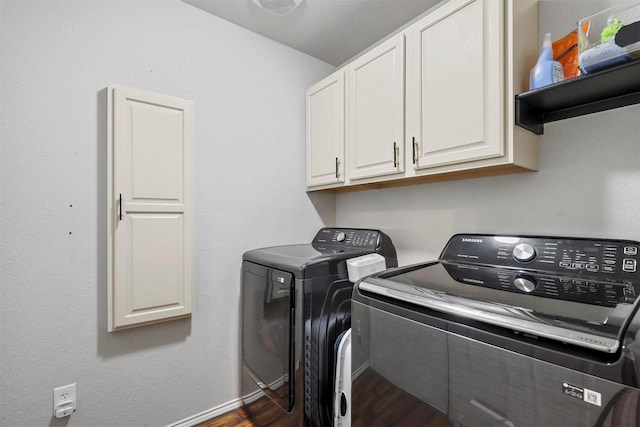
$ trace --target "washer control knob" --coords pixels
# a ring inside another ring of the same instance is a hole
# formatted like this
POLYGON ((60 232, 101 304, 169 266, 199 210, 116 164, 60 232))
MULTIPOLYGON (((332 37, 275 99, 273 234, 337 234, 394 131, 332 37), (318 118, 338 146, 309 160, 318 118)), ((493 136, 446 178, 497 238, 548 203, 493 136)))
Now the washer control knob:
POLYGON ((519 289, 524 292, 531 293, 537 286, 534 280, 529 278, 523 277, 519 277, 514 280, 514 285, 519 289))
POLYGON ((526 243, 517 244, 513 250, 513 256, 516 261, 523 262, 527 262, 532 260, 535 258, 536 254, 535 248, 531 245, 526 243))
POLYGON ((344 232, 341 231, 336 234, 336 239, 338 242, 342 242, 344 241, 346 236, 344 232))

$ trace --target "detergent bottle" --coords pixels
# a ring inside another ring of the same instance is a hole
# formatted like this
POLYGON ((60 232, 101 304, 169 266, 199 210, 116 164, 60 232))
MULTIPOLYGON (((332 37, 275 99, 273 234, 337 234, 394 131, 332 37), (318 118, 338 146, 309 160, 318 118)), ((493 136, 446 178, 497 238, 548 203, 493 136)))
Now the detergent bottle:
POLYGON ((547 33, 545 36, 541 51, 536 65, 531 69, 530 76, 530 90, 536 89, 564 80, 564 74, 562 65, 558 62, 553 60, 553 54, 551 38, 551 34, 547 33))

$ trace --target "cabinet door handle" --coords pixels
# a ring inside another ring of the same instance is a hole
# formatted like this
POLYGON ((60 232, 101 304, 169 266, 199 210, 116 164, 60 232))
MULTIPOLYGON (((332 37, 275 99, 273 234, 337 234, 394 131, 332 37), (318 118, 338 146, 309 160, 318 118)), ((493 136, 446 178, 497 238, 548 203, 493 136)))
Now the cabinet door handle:
POLYGON ((122 195, 120 192, 119 199, 119 204, 118 202, 119 208, 119 219, 121 222, 122 218, 122 195))
POLYGON ((338 157, 336 157, 335 160, 335 175, 336 179, 338 179, 340 175, 339 170, 339 166, 340 162, 338 157))
POLYGON ((399 149, 396 142, 394 142, 393 147, 393 163, 396 168, 399 166, 398 156, 399 152, 399 149))
POLYGON ((415 137, 412 137, 412 163, 415 164, 416 160, 416 156, 415 141, 415 137))

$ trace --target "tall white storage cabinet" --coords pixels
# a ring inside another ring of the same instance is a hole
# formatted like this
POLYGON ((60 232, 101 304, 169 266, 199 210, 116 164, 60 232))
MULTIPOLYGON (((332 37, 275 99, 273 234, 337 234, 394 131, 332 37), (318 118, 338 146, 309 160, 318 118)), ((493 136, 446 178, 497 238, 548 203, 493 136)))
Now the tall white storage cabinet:
POLYGON ((188 316, 192 313, 193 303, 192 264, 192 203, 191 198, 192 176, 192 102, 169 96, 111 84, 108 89, 109 95, 109 158, 108 221, 109 227, 108 330, 113 331, 188 316))

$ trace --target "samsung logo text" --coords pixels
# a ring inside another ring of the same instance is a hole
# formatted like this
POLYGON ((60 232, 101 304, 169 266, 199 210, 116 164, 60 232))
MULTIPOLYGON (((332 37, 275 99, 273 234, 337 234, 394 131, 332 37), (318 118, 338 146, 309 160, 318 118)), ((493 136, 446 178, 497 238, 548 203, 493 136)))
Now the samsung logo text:
POLYGON ((477 243, 482 243, 483 241, 483 239, 477 238, 462 238, 462 242, 477 243))

